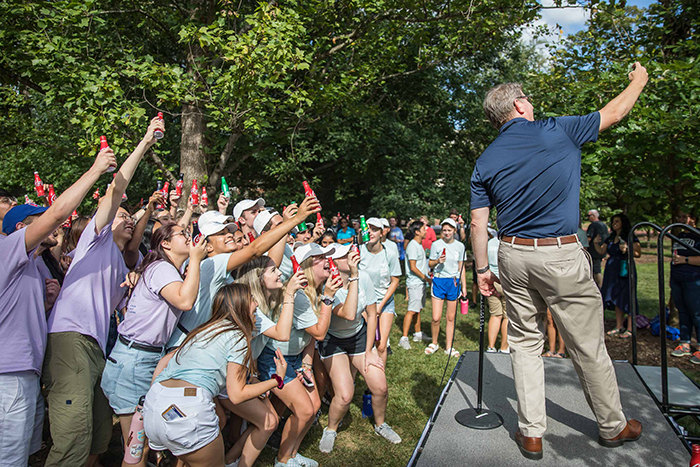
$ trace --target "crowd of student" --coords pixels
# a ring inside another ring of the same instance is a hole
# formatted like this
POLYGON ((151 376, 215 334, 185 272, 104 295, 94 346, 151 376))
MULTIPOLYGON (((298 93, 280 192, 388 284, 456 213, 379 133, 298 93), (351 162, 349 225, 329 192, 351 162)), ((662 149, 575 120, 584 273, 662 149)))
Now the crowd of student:
MULTIPOLYGON (((153 118, 141 143, 120 167, 91 217, 72 215, 100 177, 118 166, 112 149, 101 149, 90 169, 48 207, 19 203, 6 192, 0 193, 0 251, 5 260, 0 264, 0 351, 6 356, 0 364, 0 455, 5 465, 27 466, 28 456, 40 449, 46 402, 52 442, 45 465, 99 465, 98 455, 106 451, 111 438, 113 413, 118 416, 126 451, 134 412, 142 406, 146 443, 140 465, 146 465, 150 450, 172 452, 184 466, 252 465, 289 408, 282 432, 275 466, 315 466, 319 464, 298 451, 305 434, 317 420, 322 398, 329 399, 329 416, 318 449, 330 453, 343 418, 353 398, 356 373, 362 375, 370 391, 376 433, 392 444, 402 440, 386 421, 388 390, 384 371, 390 349, 388 337, 395 315, 394 295, 399 283, 405 254, 410 299, 402 346, 412 319, 425 306, 426 286, 432 284, 433 338, 425 353, 436 352, 443 301, 447 303, 447 352, 452 353, 456 299, 467 292, 463 273, 465 232, 463 220, 444 219, 441 239, 430 243, 428 257, 423 246, 428 225, 416 220, 408 226, 408 249, 395 219, 368 218, 364 227, 333 216, 329 226, 306 224, 307 217, 322 210, 314 194, 278 211, 266 206, 263 199, 238 201, 229 215, 229 199, 221 194, 214 210, 188 202, 185 211, 178 211, 179 193, 155 191, 143 208, 132 214, 122 198, 145 152, 158 141, 153 132, 164 131, 163 121, 153 118), (238 428, 233 446, 225 453, 222 431, 229 419, 238 428)), ((413 340, 423 340, 418 319, 413 340)))

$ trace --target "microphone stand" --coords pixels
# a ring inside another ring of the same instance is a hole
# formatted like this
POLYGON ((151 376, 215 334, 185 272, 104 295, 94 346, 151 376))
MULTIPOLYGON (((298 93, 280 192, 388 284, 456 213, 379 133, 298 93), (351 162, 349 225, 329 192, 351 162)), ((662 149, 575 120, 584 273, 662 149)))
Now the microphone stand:
POLYGON ((476 408, 463 409, 455 414, 455 420, 460 424, 469 428, 483 430, 495 429, 503 424, 503 419, 497 412, 482 408, 483 370, 484 348, 485 307, 483 294, 480 300, 480 324, 479 347, 478 379, 477 384, 477 404, 476 408))

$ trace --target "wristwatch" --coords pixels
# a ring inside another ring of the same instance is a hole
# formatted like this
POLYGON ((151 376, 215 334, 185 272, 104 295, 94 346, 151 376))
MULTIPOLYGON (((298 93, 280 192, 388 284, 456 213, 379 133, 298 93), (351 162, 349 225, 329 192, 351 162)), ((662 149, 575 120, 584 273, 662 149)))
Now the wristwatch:
POLYGON ((333 299, 325 295, 323 295, 320 297, 320 301, 324 304, 328 306, 331 306, 333 303, 333 299))
POLYGON ((685 263, 688 264, 689 264, 689 258, 687 255, 685 258, 685 263))
POLYGON ((276 380, 278 389, 282 389, 284 386, 284 382, 283 378, 276 374, 272 374, 271 377, 276 380))

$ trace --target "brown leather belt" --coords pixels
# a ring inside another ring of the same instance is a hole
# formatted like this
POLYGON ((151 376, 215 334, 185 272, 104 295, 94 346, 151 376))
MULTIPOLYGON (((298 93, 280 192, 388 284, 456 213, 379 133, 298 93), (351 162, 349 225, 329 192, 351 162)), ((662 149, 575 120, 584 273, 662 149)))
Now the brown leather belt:
POLYGON ((501 241, 513 244, 527 246, 550 246, 570 244, 578 241, 577 235, 569 235, 556 238, 551 238, 531 239, 505 236, 501 237, 501 241))

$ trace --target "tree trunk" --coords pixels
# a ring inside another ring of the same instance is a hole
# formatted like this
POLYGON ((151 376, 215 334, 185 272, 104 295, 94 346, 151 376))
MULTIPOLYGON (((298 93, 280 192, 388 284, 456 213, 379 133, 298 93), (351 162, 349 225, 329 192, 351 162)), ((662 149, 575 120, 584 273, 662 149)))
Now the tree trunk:
POLYGON ((192 180, 196 178, 200 192, 205 183, 207 176, 207 170, 205 150, 206 145, 205 136, 205 130, 206 126, 205 117, 195 105, 188 104, 183 104, 182 110, 181 163, 180 161, 181 172, 185 174, 185 186, 183 192, 183 199, 180 203, 180 207, 185 207, 189 196, 192 180))

